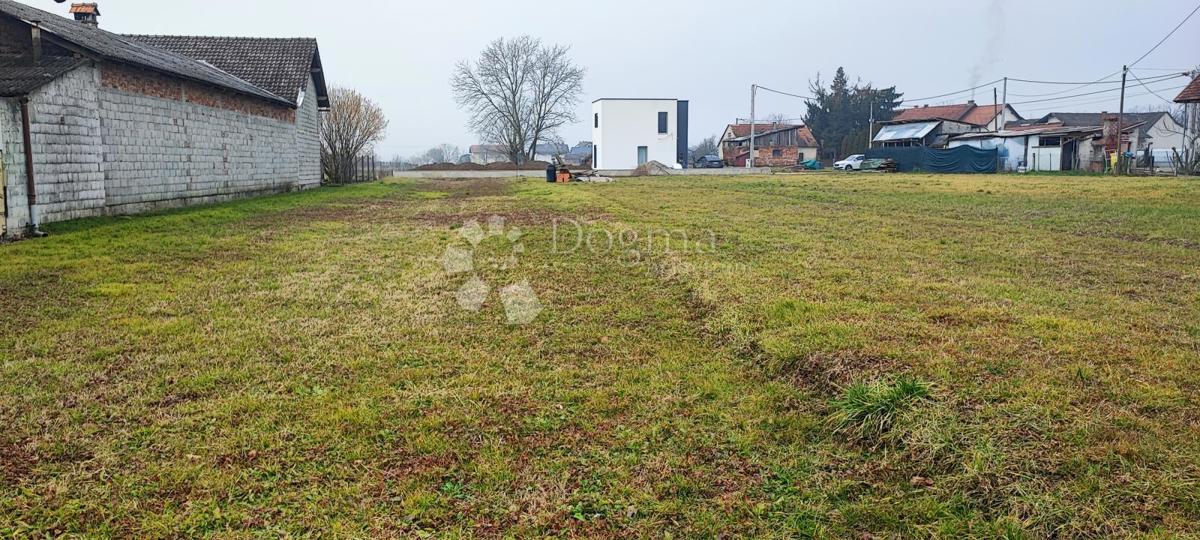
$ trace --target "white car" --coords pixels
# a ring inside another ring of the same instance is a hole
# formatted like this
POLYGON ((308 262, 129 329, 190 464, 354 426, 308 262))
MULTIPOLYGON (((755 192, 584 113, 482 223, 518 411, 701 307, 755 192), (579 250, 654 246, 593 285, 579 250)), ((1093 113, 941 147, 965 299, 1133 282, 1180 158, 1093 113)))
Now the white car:
POLYGON ((840 161, 834 162, 834 168, 836 169, 848 171, 855 170, 861 170, 865 155, 859 154, 855 155, 852 155, 840 161))

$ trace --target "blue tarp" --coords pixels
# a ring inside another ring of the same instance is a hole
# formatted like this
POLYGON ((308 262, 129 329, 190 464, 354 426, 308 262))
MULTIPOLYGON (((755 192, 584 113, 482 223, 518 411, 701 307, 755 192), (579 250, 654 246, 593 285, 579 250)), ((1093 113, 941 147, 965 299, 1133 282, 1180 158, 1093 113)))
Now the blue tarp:
POLYGON ((960 146, 955 148, 941 149, 922 147, 894 147, 874 148, 867 151, 866 155, 867 159, 893 159, 897 164, 897 169, 902 172, 977 173, 995 173, 997 165, 997 149, 986 150, 967 146, 960 146))

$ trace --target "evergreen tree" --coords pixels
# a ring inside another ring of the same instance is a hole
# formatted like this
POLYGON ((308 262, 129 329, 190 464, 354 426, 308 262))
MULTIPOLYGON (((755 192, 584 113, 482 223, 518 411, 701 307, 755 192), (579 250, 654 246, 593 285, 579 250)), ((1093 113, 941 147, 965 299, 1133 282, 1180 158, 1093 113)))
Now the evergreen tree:
POLYGON ((876 90, 870 83, 864 85, 860 81, 850 84, 844 69, 839 67, 830 85, 826 88, 818 75, 815 81, 810 82, 810 90, 814 98, 806 102, 807 108, 805 123, 813 132, 821 144, 821 157, 827 159, 837 159, 851 154, 864 152, 868 146, 870 136, 868 130, 873 108, 875 122, 891 120, 902 103, 902 94, 898 93, 895 86, 876 90))

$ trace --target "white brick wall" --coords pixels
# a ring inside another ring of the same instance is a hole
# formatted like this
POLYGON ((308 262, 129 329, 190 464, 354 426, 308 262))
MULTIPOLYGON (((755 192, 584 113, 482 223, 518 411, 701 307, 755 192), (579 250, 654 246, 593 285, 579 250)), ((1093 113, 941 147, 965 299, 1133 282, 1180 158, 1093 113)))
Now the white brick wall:
MULTIPOLYGON (((311 83, 295 123, 100 86, 99 69, 90 66, 74 70, 31 95, 31 119, 38 193, 37 218, 42 223, 106 214, 132 213, 314 187, 320 184, 319 120, 315 86, 311 83)), ((20 235, 28 224, 18 104, 15 100, 0 100, 0 148, 4 155, 8 192, 7 234, 20 235)))

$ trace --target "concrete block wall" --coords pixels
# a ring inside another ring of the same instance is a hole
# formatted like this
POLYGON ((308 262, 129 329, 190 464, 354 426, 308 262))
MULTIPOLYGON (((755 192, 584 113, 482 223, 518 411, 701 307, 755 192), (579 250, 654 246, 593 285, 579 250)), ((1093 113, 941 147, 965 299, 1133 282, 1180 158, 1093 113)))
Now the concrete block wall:
POLYGON ((304 101, 297 111, 295 126, 296 131, 295 140, 295 145, 299 167, 298 176, 301 190, 320 186, 321 181, 320 132, 320 113, 317 101, 315 82, 310 75, 307 86, 304 101))
POLYGON ((3 199, 7 203, 2 211, 4 215, 0 223, 0 234, 5 234, 5 231, 15 231, 29 222, 25 203, 25 181, 24 156, 21 139, 19 104, 16 99, 0 98, 0 181, 5 191, 3 199))
MULTIPOLYGON (((35 210, 39 224, 98 215, 134 213, 314 187, 320 184, 319 114, 315 86, 311 82, 300 110, 241 97, 151 74, 129 72, 128 67, 84 66, 46 85, 30 96, 31 129, 38 194, 35 210)), ((22 235, 30 222, 25 195, 24 155, 21 139, 19 105, 15 98, 0 100, 0 150, 3 154, 8 201, 4 233, 12 237, 22 235)))
MULTIPOLYGON (((37 187, 36 219, 38 224, 103 214, 106 199, 104 176, 100 166, 100 140, 99 108, 95 68, 81 67, 49 83, 32 96, 29 103, 31 143, 33 147, 37 187)), ((17 99, 7 99, 2 138, 4 146, 8 211, 6 233, 12 235, 18 233, 29 224, 20 106, 17 99)))
MULTIPOLYGON (((162 91, 140 92, 126 84, 107 84, 112 78, 106 75, 100 87, 104 172, 106 179, 109 213, 133 213, 192 204, 221 201, 243 196, 289 191, 301 187, 300 154, 297 143, 299 133, 296 116, 290 113, 262 116, 229 106, 220 108, 194 102, 188 98, 204 95, 191 88, 182 87, 183 100, 160 96, 162 91)), ((204 103, 228 103, 205 96, 204 103)))

